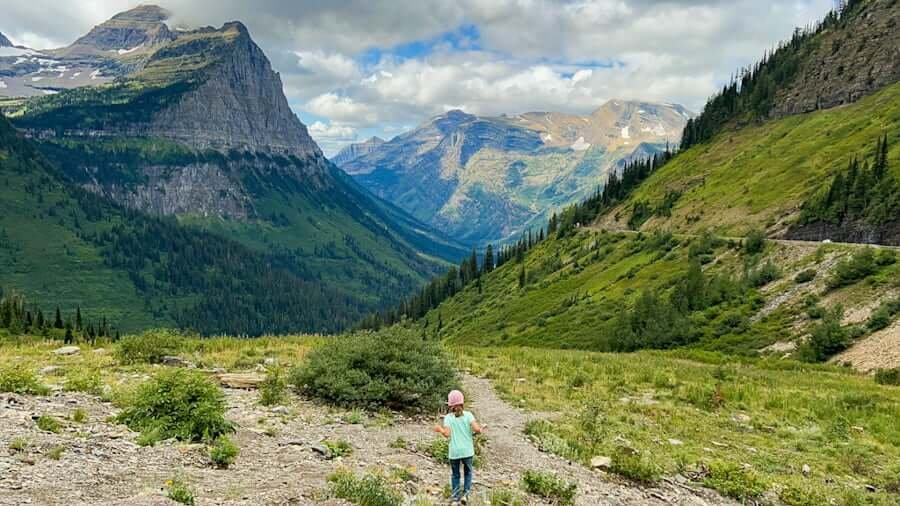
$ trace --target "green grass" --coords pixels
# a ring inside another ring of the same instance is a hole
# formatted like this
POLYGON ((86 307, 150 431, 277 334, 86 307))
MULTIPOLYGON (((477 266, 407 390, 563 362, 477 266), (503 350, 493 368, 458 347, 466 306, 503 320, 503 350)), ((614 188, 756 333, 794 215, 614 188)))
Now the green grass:
POLYGON ((628 220, 630 206, 635 202, 661 203, 668 191, 683 192, 668 219, 654 218, 643 225, 644 231, 657 228, 690 233, 710 229, 725 235, 742 235, 755 228, 767 228, 779 221, 797 216, 799 206, 818 190, 831 181, 831 176, 846 169, 850 158, 869 156, 878 138, 887 132, 890 145, 889 157, 895 176, 900 176, 900 97, 900 83, 851 105, 722 132, 708 143, 696 146, 682 153, 643 183, 625 203, 617 208, 621 213, 621 224, 628 220))
POLYGON ((838 367, 806 365, 790 361, 731 360, 727 355, 692 352, 640 352, 632 354, 612 354, 513 347, 454 347, 459 366, 492 380, 505 400, 534 411, 560 413, 554 422, 528 426, 533 441, 557 441, 544 447, 587 465, 593 456, 612 456, 615 470, 639 482, 682 473, 735 498, 750 498, 771 489, 789 504, 822 504, 821 498, 840 502, 871 485, 879 491, 865 494, 869 504, 895 504, 900 496, 888 489, 896 480, 894 463, 900 459, 900 389, 877 385, 872 379, 838 367), (812 468, 809 477, 801 473, 804 463, 812 468))

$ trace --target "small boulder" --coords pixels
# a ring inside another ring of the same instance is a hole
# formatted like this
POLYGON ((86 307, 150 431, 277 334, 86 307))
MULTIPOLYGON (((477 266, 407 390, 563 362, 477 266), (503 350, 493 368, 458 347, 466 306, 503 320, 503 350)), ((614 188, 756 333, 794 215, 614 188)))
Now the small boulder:
POLYGON ((64 346, 53 351, 54 354, 59 355, 72 355, 76 354, 80 352, 80 348, 77 346, 64 346))
POLYGON ((674 439, 668 439, 668 443, 673 446, 679 446, 683 445, 683 442, 680 440, 676 439, 672 438, 674 439))
POLYGON ((811 469, 809 465, 808 464, 804 464, 801 469, 804 476, 809 476, 811 472, 811 469))
POLYGON ((187 367, 190 365, 189 362, 182 358, 177 356, 164 356, 160 359, 160 363, 163 365, 175 367, 187 367))
POLYGON ((46 376, 48 375, 52 375, 57 374, 57 373, 61 368, 60 366, 54 365, 50 365, 40 369, 39 373, 46 376))
POLYGON ((592 458, 590 462, 591 468, 595 469, 608 470, 611 466, 612 462, 610 457, 602 456, 597 456, 592 458))
POLYGON ((286 415, 289 413, 289 409, 285 406, 276 406, 270 409, 270 413, 277 414, 286 415))

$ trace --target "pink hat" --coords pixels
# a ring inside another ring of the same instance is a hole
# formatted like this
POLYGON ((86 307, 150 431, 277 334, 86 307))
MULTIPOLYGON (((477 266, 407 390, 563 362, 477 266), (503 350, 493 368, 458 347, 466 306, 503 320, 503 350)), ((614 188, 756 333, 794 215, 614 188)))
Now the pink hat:
POLYGON ((452 390, 448 396, 448 400, 447 404, 451 407, 465 404, 464 403, 464 397, 462 392, 458 390, 452 390))

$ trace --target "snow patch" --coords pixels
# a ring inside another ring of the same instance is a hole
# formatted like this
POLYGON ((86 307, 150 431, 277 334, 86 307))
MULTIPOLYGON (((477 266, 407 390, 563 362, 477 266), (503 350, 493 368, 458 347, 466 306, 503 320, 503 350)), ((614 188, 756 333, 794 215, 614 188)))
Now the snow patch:
POLYGON ((42 92, 47 95, 52 95, 58 93, 57 91, 49 89, 41 89, 42 92))
POLYGON ((82 74, 82 72, 75 72, 70 78, 70 80, 73 80, 82 74))
POLYGON ((624 139, 630 139, 630 126, 627 126, 621 129, 621 137, 624 139))
POLYGON ((40 55, 37 51, 25 48, 9 47, 0 47, 0 57, 13 57, 31 55, 40 55))
POLYGON ((553 140, 553 138, 552 134, 546 133, 542 133, 540 137, 543 142, 549 142, 553 140))
POLYGON ((585 142, 583 136, 581 136, 571 145, 571 149, 578 151, 584 151, 590 148, 592 144, 585 142))
POLYGON ((43 77, 39 76, 35 77, 32 77, 31 80, 33 82, 37 82, 43 79, 43 77))
POLYGON ((2 80, 0 80, 0 89, 4 89, 8 87, 6 83, 2 80))
POLYGON ((90 78, 93 80, 103 77, 101 74, 101 73, 100 69, 96 69, 90 74, 90 78))
POLYGON ((117 51, 119 55, 127 54, 135 51, 141 48, 144 44, 143 43, 135 47, 128 49, 118 49, 117 51))

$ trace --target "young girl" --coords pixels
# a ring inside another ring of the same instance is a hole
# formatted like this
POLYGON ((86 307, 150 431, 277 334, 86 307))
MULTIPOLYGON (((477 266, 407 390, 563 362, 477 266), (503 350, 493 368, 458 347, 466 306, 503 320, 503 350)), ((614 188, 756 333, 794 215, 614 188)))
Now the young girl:
POLYGON ((449 460, 451 468, 452 505, 465 504, 472 487, 474 450, 474 434, 482 434, 482 429, 475 419, 472 413, 463 409, 464 399, 462 392, 455 390, 448 394, 448 405, 451 411, 444 417, 443 426, 435 425, 434 431, 441 434, 449 439, 449 460), (460 487, 460 467, 462 468, 464 479, 463 487, 460 487))

